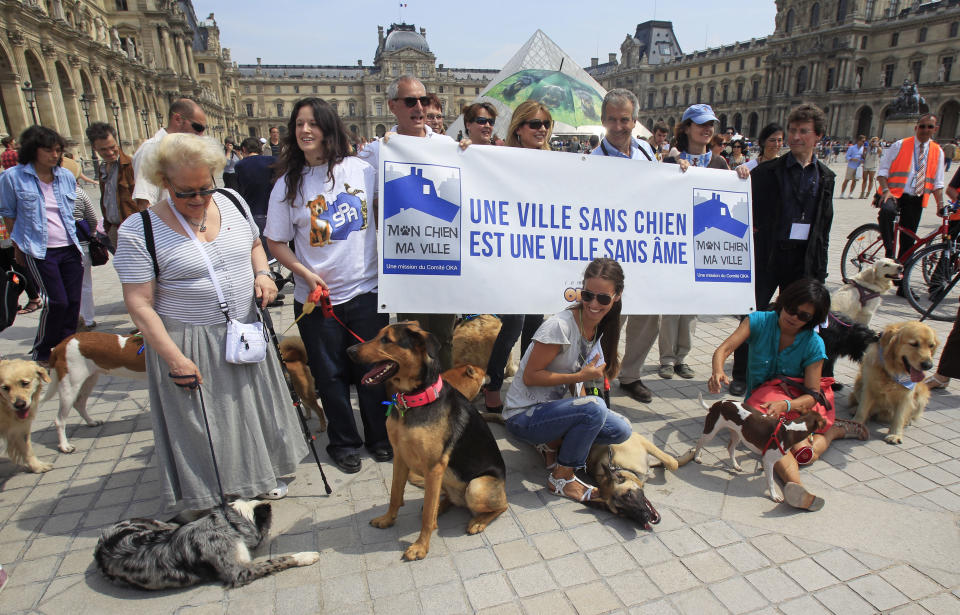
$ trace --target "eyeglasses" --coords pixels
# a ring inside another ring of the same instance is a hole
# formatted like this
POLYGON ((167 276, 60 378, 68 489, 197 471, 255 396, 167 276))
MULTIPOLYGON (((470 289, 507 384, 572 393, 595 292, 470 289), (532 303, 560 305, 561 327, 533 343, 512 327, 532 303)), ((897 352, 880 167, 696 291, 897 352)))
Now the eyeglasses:
POLYGON ((931 129, 931 130, 936 128, 936 124, 918 124, 917 127, 923 129, 931 129))
POLYGON ((613 300, 613 296, 605 293, 597 293, 584 289, 580 291, 580 295, 582 302, 587 303, 591 302, 595 300, 601 305, 605 306, 610 304, 613 300))
POLYGON ((432 121, 442 119, 443 116, 440 114, 429 114, 429 113, 425 115, 425 117, 428 121, 432 121))
POLYGON ((198 196, 205 197, 210 196, 216 193, 217 189, 215 182, 212 180, 214 186, 208 189, 197 190, 189 192, 180 192, 170 184, 173 188, 173 192, 176 197, 180 199, 192 199, 198 196))
POLYGON ((487 125, 494 126, 495 122, 495 118, 478 117, 473 120, 473 123, 483 126, 487 125))
POLYGON ((426 96, 418 97, 410 97, 396 98, 393 100, 402 100, 406 107, 411 108, 415 107, 418 102, 425 108, 430 102, 430 98, 426 96))
POLYGON ((812 319, 814 315, 808 312, 802 311, 796 308, 784 308, 784 311, 788 314, 795 317, 802 322, 807 323, 812 319))
POLYGON ((524 121, 523 124, 534 130, 538 130, 542 128, 549 129, 552 123, 550 120, 533 119, 524 121))
POLYGON ((202 134, 206 130, 206 126, 200 123, 194 121, 187 118, 182 115, 180 115, 181 118, 188 122, 191 127, 196 134, 202 134))

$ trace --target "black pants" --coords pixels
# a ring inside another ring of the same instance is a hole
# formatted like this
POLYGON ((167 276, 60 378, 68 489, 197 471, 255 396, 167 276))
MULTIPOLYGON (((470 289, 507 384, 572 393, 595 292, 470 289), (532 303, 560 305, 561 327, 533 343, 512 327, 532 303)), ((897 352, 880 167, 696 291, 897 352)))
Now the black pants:
MULTIPOLYGON (((897 200, 900 211, 900 227, 916 233, 921 217, 923 209, 922 202, 922 197, 904 194, 897 200)), ((894 240, 893 224, 895 215, 881 209, 878 215, 878 222, 881 228, 881 235, 884 241, 885 253, 886 258, 894 258, 894 252, 893 248, 894 240)), ((901 231, 899 239, 899 246, 896 258, 898 259, 915 244, 914 238, 901 231)))
MULTIPOLYGON (((755 298, 757 310, 762 311, 768 308, 775 292, 779 289, 780 292, 792 283, 805 277, 804 263, 806 251, 806 243, 776 247, 773 262, 773 267, 760 266, 756 268, 755 298)), ((743 343, 734 352, 734 361, 732 369, 732 380, 746 381, 749 347, 749 343, 743 343)))
POLYGON ((398 321, 417 321, 422 329, 434 335, 439 345, 439 359, 441 367, 441 371, 445 371, 453 367, 452 353, 453 349, 453 333, 457 315, 451 314, 418 314, 408 313, 406 314, 398 314, 398 321))
POLYGON ((491 352, 487 368, 487 374, 490 380, 485 389, 492 391, 497 391, 501 389, 504 377, 504 371, 513 347, 519 337, 521 341, 521 357, 525 352, 535 332, 543 322, 543 315, 500 315, 502 326, 491 352))

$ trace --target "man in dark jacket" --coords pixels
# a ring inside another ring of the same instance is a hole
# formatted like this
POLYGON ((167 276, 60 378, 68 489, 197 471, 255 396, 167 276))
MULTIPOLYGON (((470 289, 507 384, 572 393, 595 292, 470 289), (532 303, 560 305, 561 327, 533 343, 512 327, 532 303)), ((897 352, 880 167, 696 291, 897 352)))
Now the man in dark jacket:
MULTIPOLYGON (((801 278, 812 278, 822 282, 827 278, 828 245, 833 216, 833 197, 835 173, 815 156, 816 145, 825 132, 826 117, 822 110, 811 104, 804 104, 792 110, 787 119, 787 137, 790 153, 759 165, 751 173, 753 205, 755 272, 755 298, 758 311, 766 309, 776 291, 801 278)), ((745 392, 748 345, 744 344, 735 352, 730 393, 740 395, 745 392)))
POLYGON ((117 228, 129 216, 141 210, 133 197, 135 182, 135 175, 131 158, 120 149, 113 126, 104 122, 94 122, 87 127, 86 134, 93 148, 102 160, 99 169, 98 181, 101 195, 100 202, 104 228, 114 247, 117 245, 117 228))

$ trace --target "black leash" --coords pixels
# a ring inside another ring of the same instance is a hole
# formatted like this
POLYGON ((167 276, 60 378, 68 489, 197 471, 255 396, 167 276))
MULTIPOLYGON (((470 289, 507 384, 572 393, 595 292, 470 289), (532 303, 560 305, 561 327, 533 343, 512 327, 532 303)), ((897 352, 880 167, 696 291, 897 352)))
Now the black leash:
POLYGON ((211 434, 203 396, 202 389, 198 384, 196 388, 199 395, 200 404, 211 454, 221 500, 221 508, 226 509, 227 503, 223 488, 222 483, 211 434))
POLYGON ((302 407, 302 401, 293 384, 290 376, 282 357, 277 336, 274 329, 273 323, 268 311, 258 306, 263 322, 269 333, 277 358, 279 362, 294 406, 299 418, 304 437, 310 448, 319 470, 324 486, 326 494, 330 495, 332 491, 324 472, 314 442, 316 438, 310 431, 302 407))

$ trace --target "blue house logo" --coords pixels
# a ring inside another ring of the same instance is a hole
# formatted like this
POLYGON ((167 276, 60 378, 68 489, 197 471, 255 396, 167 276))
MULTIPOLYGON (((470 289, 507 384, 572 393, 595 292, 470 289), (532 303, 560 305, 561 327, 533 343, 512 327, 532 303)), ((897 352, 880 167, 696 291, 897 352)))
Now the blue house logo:
POLYGON ((711 198, 694 206, 694 236, 698 236, 707 229, 714 228, 739 238, 743 238, 749 228, 747 224, 736 219, 732 215, 730 207, 721 200, 719 194, 712 193, 711 198))
POLYGON ((409 209, 413 209, 446 222, 452 222, 459 212, 460 207, 438 196, 433 180, 423 178, 423 170, 412 167, 409 175, 385 182, 384 187, 385 204, 384 209, 384 219, 388 219, 409 209))

